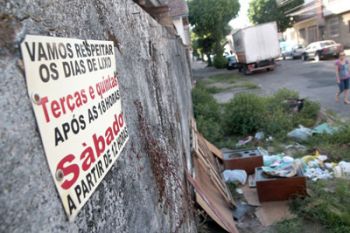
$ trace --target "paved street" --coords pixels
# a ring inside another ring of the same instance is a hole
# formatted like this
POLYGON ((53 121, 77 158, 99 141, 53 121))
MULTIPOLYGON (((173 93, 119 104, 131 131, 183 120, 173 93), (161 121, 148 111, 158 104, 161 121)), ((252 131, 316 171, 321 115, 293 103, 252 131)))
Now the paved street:
POLYGON ((256 74, 249 77, 248 78, 252 81, 259 84, 263 90, 264 90, 268 93, 272 93, 281 88, 286 88, 298 91, 302 98, 308 98, 320 102, 323 108, 333 111, 343 118, 350 118, 350 105, 344 105, 342 97, 339 103, 335 103, 335 95, 337 88, 335 81, 335 69, 334 65, 335 61, 333 58, 332 60, 326 60, 318 62, 311 61, 305 62, 298 60, 292 60, 280 61, 276 70, 272 72, 265 72, 256 74))
MULTIPOLYGON (((262 88, 257 92, 265 94, 271 94, 281 88, 286 88, 298 91, 301 98, 309 98, 312 100, 320 102, 322 107, 330 110, 338 114, 342 118, 350 118, 350 105, 343 104, 343 99, 342 95, 339 103, 335 103, 335 95, 337 88, 335 81, 335 66, 334 68, 335 59, 328 60, 323 60, 319 62, 310 61, 306 62, 299 60, 291 60, 279 61, 276 69, 271 72, 260 72, 245 77, 249 80, 257 84, 262 88)), ((195 64, 193 67, 194 71, 193 73, 195 78, 199 78, 219 73, 238 73, 238 70, 232 71, 216 70, 213 68, 205 68, 199 64, 195 64)), ((226 101, 232 97, 234 93, 230 92, 225 92, 214 95, 216 98, 222 101, 226 101)))

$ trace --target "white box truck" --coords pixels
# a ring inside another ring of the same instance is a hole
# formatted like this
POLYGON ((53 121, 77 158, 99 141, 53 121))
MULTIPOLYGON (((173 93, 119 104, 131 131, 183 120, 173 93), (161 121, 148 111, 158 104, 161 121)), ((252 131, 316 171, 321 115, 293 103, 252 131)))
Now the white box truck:
POLYGON ((239 71, 245 74, 249 74, 257 70, 273 70, 275 67, 275 59, 280 57, 280 48, 279 44, 277 26, 276 22, 271 22, 248 27, 240 30, 233 34, 233 41, 235 50, 238 60, 238 67, 239 71))

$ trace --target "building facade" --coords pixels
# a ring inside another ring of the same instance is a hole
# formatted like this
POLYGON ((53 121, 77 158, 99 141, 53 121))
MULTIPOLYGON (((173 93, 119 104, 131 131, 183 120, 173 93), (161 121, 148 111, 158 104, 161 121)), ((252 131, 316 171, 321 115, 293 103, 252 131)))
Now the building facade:
POLYGON ((293 27, 286 30, 284 34, 284 39, 287 41, 292 41, 296 43, 306 45, 312 42, 322 40, 333 40, 344 45, 345 48, 350 48, 350 0, 305 0, 303 4, 292 9, 286 14, 294 20, 293 27))

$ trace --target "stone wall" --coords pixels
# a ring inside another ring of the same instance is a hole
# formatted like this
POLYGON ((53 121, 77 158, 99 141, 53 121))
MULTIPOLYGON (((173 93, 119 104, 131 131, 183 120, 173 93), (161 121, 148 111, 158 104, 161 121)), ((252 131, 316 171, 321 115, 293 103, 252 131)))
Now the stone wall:
POLYGON ((0 232, 119 232, 152 233, 183 232, 190 233, 196 230, 191 210, 190 189, 185 179, 185 169, 190 160, 190 139, 189 130, 192 111, 190 90, 191 86, 190 68, 186 51, 179 38, 168 32, 131 0, 54 0, 50 1, 40 0, 9 0, 0 2, 0 107, 0 149, 1 153, 0 170, 0 232), (69 223, 65 214, 48 167, 34 115, 27 92, 19 45, 27 34, 66 37, 82 39, 113 40, 116 46, 116 59, 119 76, 123 108, 130 137, 127 146, 73 223, 69 223))

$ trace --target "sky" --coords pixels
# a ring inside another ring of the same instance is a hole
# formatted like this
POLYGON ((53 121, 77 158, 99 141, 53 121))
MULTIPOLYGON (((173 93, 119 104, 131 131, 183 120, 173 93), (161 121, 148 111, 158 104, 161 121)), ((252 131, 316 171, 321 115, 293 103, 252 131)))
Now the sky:
POLYGON ((248 12, 249 4, 250 0, 239 0, 240 4, 240 10, 237 17, 229 22, 229 24, 232 28, 237 29, 243 28, 249 26, 250 24, 248 17, 248 12))

